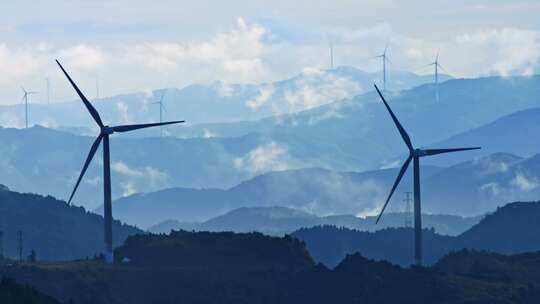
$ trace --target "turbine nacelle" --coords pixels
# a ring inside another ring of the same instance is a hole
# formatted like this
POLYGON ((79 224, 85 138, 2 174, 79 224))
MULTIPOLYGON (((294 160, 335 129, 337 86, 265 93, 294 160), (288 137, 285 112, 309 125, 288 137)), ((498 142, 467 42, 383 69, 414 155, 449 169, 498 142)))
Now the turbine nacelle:
POLYGON ((100 135, 104 136, 106 135, 110 135, 114 133, 114 129, 113 128, 106 125, 101 128, 101 130, 100 135))
POLYGON ((426 151, 427 150, 421 149, 414 149, 411 154, 414 157, 421 157, 426 156, 428 155, 426 151))

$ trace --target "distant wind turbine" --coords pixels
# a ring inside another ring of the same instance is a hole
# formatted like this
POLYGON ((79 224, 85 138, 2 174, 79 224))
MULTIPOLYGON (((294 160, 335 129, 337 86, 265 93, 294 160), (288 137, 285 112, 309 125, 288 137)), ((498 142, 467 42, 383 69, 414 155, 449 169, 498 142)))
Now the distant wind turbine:
POLYGON ((378 93, 389 113, 401 136, 409 150, 409 156, 401 168, 397 177, 393 185, 386 201, 376 221, 378 223, 390 200, 399 183, 406 171, 412 159, 413 162, 414 188, 414 220, 415 242, 415 265, 422 266, 422 234, 421 211, 420 178, 420 165, 419 161, 420 157, 428 156, 446 153, 480 149, 480 147, 461 148, 441 149, 422 149, 414 148, 409 136, 392 111, 378 87, 374 85, 378 93))
MULTIPOLYGON (((159 122, 162 123, 163 121, 163 102, 166 91, 165 89, 164 89, 159 100, 160 101, 153 102, 153 104, 158 104, 159 106, 159 122)), ((160 127, 160 136, 163 137, 163 127, 160 127)))
POLYGON ((24 100, 25 104, 25 128, 28 128, 28 100, 30 95, 37 94, 37 92, 33 91, 28 91, 23 87, 21 87, 23 94, 22 100, 24 100))
POLYGON ((139 129, 172 124, 182 123, 185 121, 176 121, 156 123, 128 125, 113 126, 111 127, 103 124, 99 114, 89 101, 80 90, 75 83, 64 69, 58 60, 56 60, 58 65, 73 87, 83 102, 88 111, 100 128, 100 133, 92 145, 81 172, 68 201, 69 205, 81 181, 102 140, 103 142, 103 151, 104 189, 104 226, 105 248, 104 254, 106 263, 113 263, 112 237, 112 203, 111 190, 110 167, 109 136, 116 132, 122 133, 139 129))
POLYGON ((439 64, 439 54, 440 50, 438 50, 435 59, 435 61, 427 65, 428 66, 434 66, 434 80, 436 95, 436 100, 438 103, 439 99, 439 79, 438 70, 439 68, 443 70, 445 69, 439 64))
POLYGON ((46 78, 46 83, 47 97, 46 95, 47 99, 47 104, 50 104, 51 90, 51 83, 49 78, 46 78))
POLYGON ((387 57, 388 44, 386 44, 385 48, 382 54, 374 57, 377 58, 381 58, 382 60, 382 64, 383 82, 383 91, 386 91, 387 89, 386 69, 386 63, 391 61, 387 57))
POLYGON ((329 38, 329 47, 330 63, 330 69, 333 70, 334 68, 334 56, 333 47, 333 43, 329 38))
POLYGON ((99 99, 100 98, 100 94, 99 79, 99 75, 96 74, 96 80, 95 78, 96 86, 96 99, 99 99))

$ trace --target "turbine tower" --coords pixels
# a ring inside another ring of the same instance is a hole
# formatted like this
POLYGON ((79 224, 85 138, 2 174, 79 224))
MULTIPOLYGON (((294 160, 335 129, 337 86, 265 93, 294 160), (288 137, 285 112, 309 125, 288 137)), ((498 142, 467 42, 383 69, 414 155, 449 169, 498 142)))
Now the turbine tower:
MULTIPOLYGON (((162 123, 163 121, 163 102, 166 91, 167 90, 163 90, 160 98, 159 101, 153 102, 153 104, 158 104, 159 106, 159 122, 162 123)), ((160 136, 163 137, 163 127, 160 127, 160 136)))
POLYGON ((374 85, 378 93, 389 113, 403 140, 409 149, 409 156, 401 168, 397 177, 393 185, 386 201, 376 221, 378 223, 390 200, 394 192, 410 164, 411 160, 413 161, 414 189, 413 193, 414 199, 414 220, 415 242, 415 265, 422 266, 422 234, 421 211, 420 178, 420 165, 419 161, 421 157, 446 153, 470 150, 480 149, 480 147, 461 148, 439 149, 426 149, 414 148, 409 136, 392 111, 378 87, 374 85))
POLYGON ((23 92, 23 96, 22 100, 24 100, 25 104, 25 128, 28 128, 28 98, 30 95, 37 94, 37 92, 32 91, 28 91, 23 87, 21 87, 21 88, 23 92))
POLYGON ((434 66, 434 80, 436 95, 436 101, 439 102, 439 85, 438 70, 439 68, 443 70, 445 69, 439 64, 439 53, 440 51, 438 49, 435 59, 435 61, 427 65, 428 66, 434 66))
POLYGON ((110 167, 109 136, 116 132, 122 133, 139 129, 172 124, 182 123, 185 121, 176 121, 156 123, 128 125, 112 126, 104 125, 98 112, 80 90, 75 83, 64 69, 57 59, 56 62, 83 102, 89 113, 100 128, 100 133, 92 145, 81 172, 68 201, 69 205, 81 181, 102 140, 103 144, 104 196, 104 228, 105 250, 104 254, 106 263, 113 263, 112 233, 112 203, 111 190, 110 167))
POLYGON ((391 61, 387 57, 388 44, 386 44, 384 51, 381 55, 375 56, 375 58, 381 58, 382 60, 382 64, 383 82, 383 91, 387 92, 385 91, 387 90, 386 69, 386 63, 391 61))
POLYGON ((334 59, 333 44, 331 40, 329 40, 329 47, 330 63, 330 69, 333 70, 334 68, 334 59))
POLYGON ((47 104, 50 104, 51 90, 51 86, 50 79, 48 78, 46 78, 46 82, 47 98, 47 104))

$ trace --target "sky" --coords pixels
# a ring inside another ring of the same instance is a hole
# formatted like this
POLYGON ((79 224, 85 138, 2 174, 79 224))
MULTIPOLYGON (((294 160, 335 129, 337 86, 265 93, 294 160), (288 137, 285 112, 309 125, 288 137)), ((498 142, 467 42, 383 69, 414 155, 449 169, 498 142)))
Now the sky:
POLYGON ((381 63, 372 57, 380 54, 388 43, 389 69, 406 70, 421 74, 432 73, 431 68, 426 67, 440 49, 440 62, 445 72, 458 77, 474 77, 490 75, 532 75, 540 69, 540 1, 512 0, 469 0, 409 1, 387 0, 369 1, 347 0, 248 1, 118 0, 69 1, 50 0, 0 2, 0 104, 21 103, 21 86, 40 93, 30 97, 32 102, 46 102, 46 78, 50 80, 52 102, 75 100, 75 95, 53 60, 59 59, 89 97, 95 97, 98 81, 101 97, 168 87, 183 87, 194 83, 208 84, 218 80, 228 83, 254 83, 269 82, 294 76, 306 70, 325 69, 329 67, 328 42, 334 45, 335 65, 349 65, 368 71, 378 71, 381 63))

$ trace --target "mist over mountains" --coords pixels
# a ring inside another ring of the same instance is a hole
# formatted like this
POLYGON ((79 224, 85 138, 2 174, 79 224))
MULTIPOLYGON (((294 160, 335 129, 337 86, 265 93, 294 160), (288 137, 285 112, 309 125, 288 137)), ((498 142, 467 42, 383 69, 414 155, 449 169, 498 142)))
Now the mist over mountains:
MULTIPOLYGON (((382 77, 379 73, 362 71, 354 67, 342 66, 332 70, 309 69, 294 77, 272 83, 250 84, 232 84, 219 81, 207 84, 195 84, 182 88, 165 88, 152 91, 134 93, 95 99, 93 103, 104 119, 112 124, 155 121, 159 119, 159 107, 155 103, 163 97, 165 118, 170 120, 185 119, 191 124, 232 122, 259 119, 275 115, 289 114, 316 107, 363 93, 372 89, 372 84, 382 77)), ((54 128, 60 128, 76 133, 86 133, 92 130, 93 125, 80 101, 76 101, 47 104, 39 103, 30 105, 30 122, 54 128)), ((391 89, 397 91, 410 88, 433 81, 433 75, 418 75, 409 72, 393 71, 388 73, 391 89)), ((24 126, 24 105, 0 106, 0 124, 4 126, 19 127, 24 126)), ((144 131, 131 136, 158 135, 156 131, 144 131)), ((89 98, 93 96, 95 88, 81 88, 89 98)), ((449 75, 439 75, 441 80, 451 79, 449 75)), ((39 97, 31 96, 31 100, 39 97)))
MULTIPOLYGON (((382 170, 372 178, 364 178, 361 183, 352 183, 341 173, 314 174, 323 180, 310 182, 317 195, 309 195, 311 189, 303 188, 307 194, 291 194, 292 187, 266 185, 266 190, 251 190, 246 182, 268 172, 317 168, 333 172, 363 172, 368 175, 382 168, 397 166, 406 151, 383 106, 372 92, 297 113, 250 121, 167 129, 170 133, 183 138, 136 137, 116 136, 111 140, 113 197, 118 199, 140 192, 150 192, 179 187, 200 196, 203 201, 212 201, 205 192, 234 193, 210 208, 203 202, 189 210, 190 196, 167 197, 158 201, 182 201, 187 207, 172 215, 185 214, 186 218, 172 218, 178 220, 201 221, 242 206, 279 206, 292 207, 321 215, 336 214, 367 214, 377 209, 396 173, 382 170)), ((526 109, 535 106, 539 96, 540 76, 527 77, 464 79, 448 80, 440 85, 441 97, 439 104, 434 101, 434 86, 429 84, 396 93, 388 93, 389 101, 411 135, 413 143, 439 146, 486 145, 486 150, 460 153, 443 157, 427 158, 421 162, 427 166, 447 167, 497 152, 525 152, 516 156, 530 157, 540 150, 536 141, 530 140, 529 134, 540 128, 537 109, 526 109), (511 140, 511 145, 494 139, 503 134, 511 140)), ((0 164, 0 180, 14 190, 66 197, 74 183, 93 138, 37 127, 26 130, 0 129, 0 139, 4 144, 1 150, 4 156, 0 164)), ((531 199, 535 188, 534 173, 521 174, 528 165, 535 167, 533 159, 502 177, 484 178, 464 187, 464 192, 446 186, 443 176, 433 180, 434 188, 446 193, 430 200, 430 185, 424 185, 430 204, 425 205, 428 212, 468 215, 479 215, 508 200, 531 199), (462 195, 468 203, 448 209, 456 195, 462 195), (507 195, 491 200, 499 190, 507 195)), ((95 192, 101 190, 100 152, 91 166, 75 198, 75 203, 91 209, 99 206, 102 197, 95 192)), ((156 216, 146 227, 171 218, 156 216)), ((71 110, 84 108, 81 104, 73 103, 71 110)), ((90 128, 93 124, 88 114, 83 112, 90 128)), ((431 173, 424 168, 422 178, 428 178, 431 173)), ((292 186, 298 182, 295 177, 288 179, 292 186)), ((406 182, 398 191, 409 190, 406 182)), ((332 71, 346 73, 347 69, 342 68, 332 71)))
MULTIPOLYGON (((537 219, 540 213, 540 202, 517 202, 507 204, 481 219, 476 225, 456 236, 443 236, 430 229, 423 229, 424 260, 427 265, 434 263, 449 252, 465 249, 483 250, 503 254, 517 254, 536 251, 540 249, 540 237, 538 230, 540 225, 537 219)), ((384 260, 401 265, 409 265, 413 262, 414 242, 414 230, 409 228, 389 228, 373 232, 358 231, 345 228, 337 228, 330 225, 297 230, 291 235, 306 242, 306 246, 316 261, 321 262, 331 267, 335 266, 348 254, 359 252, 364 256, 378 260, 384 260)))
MULTIPOLYGON (((397 174, 397 169, 385 169, 358 173, 354 172, 340 172, 321 169, 299 169, 264 174, 226 190, 216 189, 202 189, 174 188, 148 193, 139 193, 116 200, 114 204, 116 217, 124 221, 145 228, 166 220, 175 220, 188 223, 188 228, 195 221, 205 221, 240 207, 262 207, 281 206, 288 207, 322 216, 339 214, 372 215, 379 211, 397 174)), ((540 155, 524 158, 510 154, 498 153, 489 156, 464 162, 447 168, 428 166, 422 167, 422 192, 424 200, 423 212, 431 214, 451 214, 464 216, 483 215, 512 200, 533 200, 540 195, 540 155)), ((405 209, 402 192, 412 191, 412 171, 407 171, 394 199, 388 207, 388 211, 400 212, 405 209)))
MULTIPOLYGON (((256 231, 269 235, 282 235, 289 234, 299 229, 325 225, 354 229, 364 231, 375 231, 390 227, 401 227, 406 225, 406 216, 412 216, 405 213, 391 213, 385 214, 384 222, 375 224, 376 216, 358 217, 351 215, 344 215, 318 216, 302 211, 284 207, 242 207, 231 211, 223 215, 215 217, 203 222, 180 222, 176 220, 167 220, 148 228, 151 233, 168 233, 172 230, 203 231, 229 231, 243 233, 256 231)), ((482 217, 464 217, 448 215, 438 215, 424 214, 422 218, 424 227, 433 229, 443 235, 457 235, 468 229, 479 221, 482 217)))

